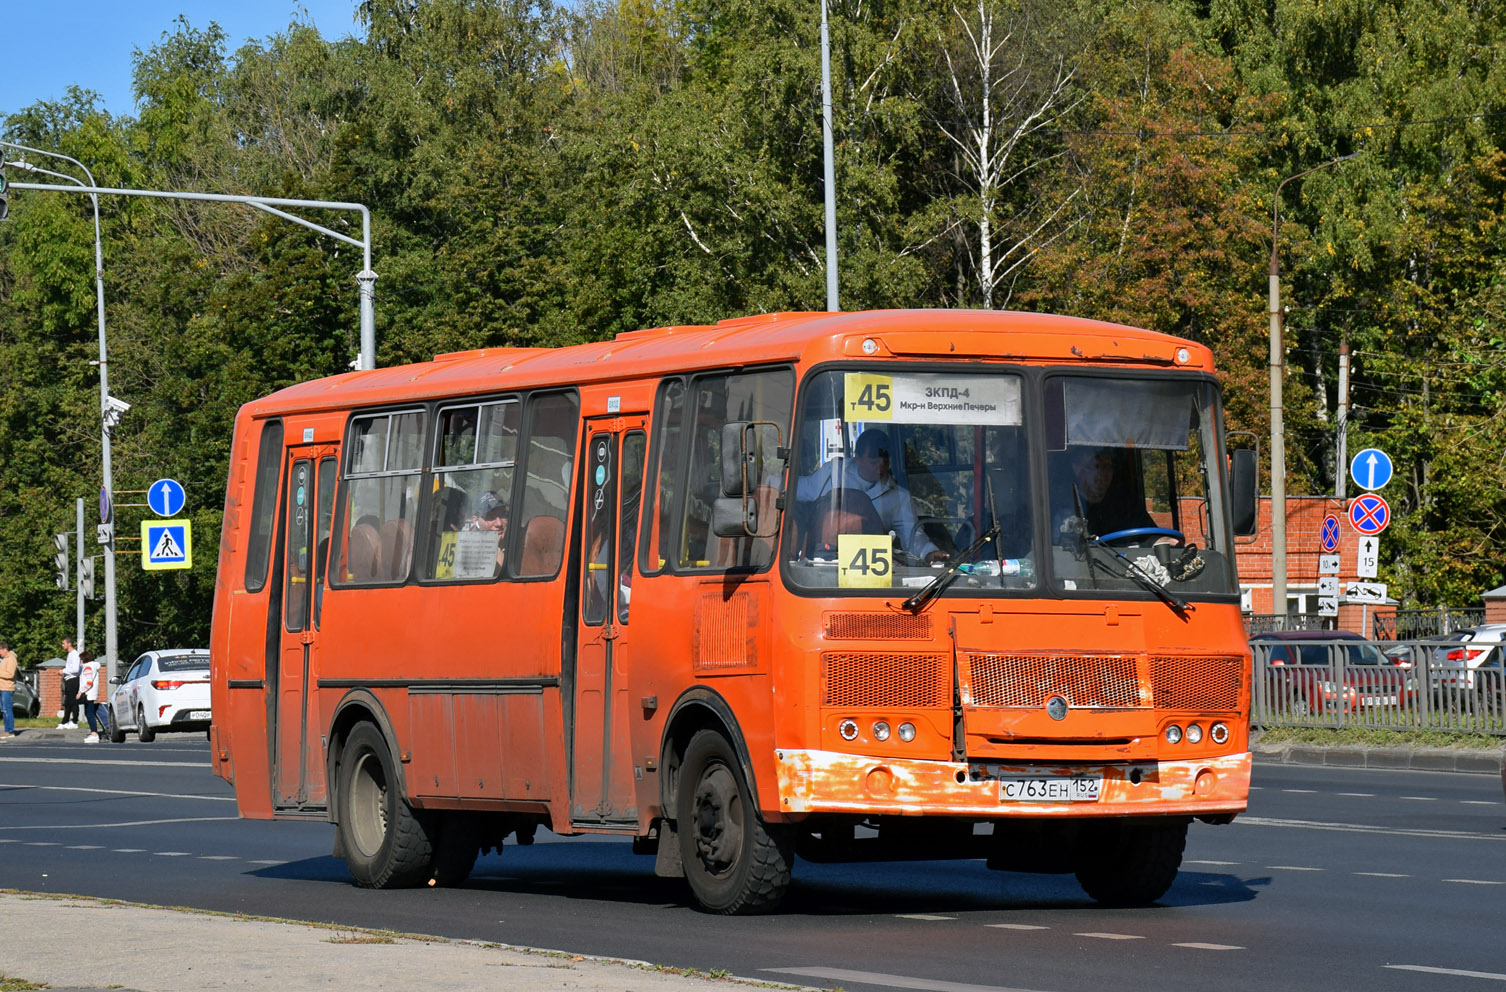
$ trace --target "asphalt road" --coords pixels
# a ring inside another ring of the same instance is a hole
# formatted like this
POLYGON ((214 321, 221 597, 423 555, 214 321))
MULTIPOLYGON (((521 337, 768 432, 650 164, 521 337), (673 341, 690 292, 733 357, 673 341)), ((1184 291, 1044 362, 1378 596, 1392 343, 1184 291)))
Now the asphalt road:
POLYGON ((210 774, 204 739, 165 737, 153 744, 93 745, 60 740, 11 741, 0 748, 0 888, 94 896, 568 950, 795 984, 846 988, 1073 992, 1106 989, 1438 990, 1500 988, 1506 977, 1501 925, 1506 897, 1506 812, 1499 779, 1490 776, 1257 764, 1251 812, 1229 827, 1193 826, 1181 876, 1159 906, 1136 910, 1106 910, 1087 900, 1071 877, 993 873, 975 861, 864 865, 798 864, 790 896, 778 916, 726 919, 690 910, 681 883, 654 878, 651 858, 632 855, 624 841, 540 836, 537 844, 482 858, 471 881, 461 888, 376 892, 354 888, 341 862, 329 856, 333 829, 323 823, 239 821, 228 787, 210 774))

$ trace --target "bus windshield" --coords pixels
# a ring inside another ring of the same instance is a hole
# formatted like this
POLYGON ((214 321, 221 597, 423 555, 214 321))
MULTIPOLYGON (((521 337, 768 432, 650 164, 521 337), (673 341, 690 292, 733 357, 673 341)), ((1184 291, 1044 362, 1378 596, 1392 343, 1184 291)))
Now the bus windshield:
POLYGON ((965 372, 896 371, 892 365, 878 371, 820 371, 807 383, 794 439, 782 554, 790 584, 824 591, 923 588, 949 565, 959 566, 947 594, 1147 596, 1153 583, 1177 600, 1235 593, 1215 386, 1203 377, 1182 376, 1033 374, 1025 369, 965 372))

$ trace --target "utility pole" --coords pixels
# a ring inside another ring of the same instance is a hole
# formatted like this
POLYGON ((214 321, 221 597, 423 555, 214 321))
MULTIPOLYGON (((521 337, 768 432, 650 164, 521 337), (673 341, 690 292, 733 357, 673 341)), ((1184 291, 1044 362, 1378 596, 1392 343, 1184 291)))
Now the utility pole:
POLYGON ((1346 331, 1339 348, 1337 417, 1336 421, 1336 462, 1335 497, 1341 501, 1346 498, 1348 466, 1347 451, 1347 423, 1349 408, 1348 401, 1350 366, 1350 351, 1346 331))
POLYGON ((821 0, 820 45, 821 49, 825 206, 827 310, 831 312, 839 311, 837 252, 837 227, 835 197, 834 158, 830 66, 830 51, 827 0, 821 0))
POLYGON ((1281 191, 1287 183, 1319 170, 1355 158, 1356 152, 1328 161, 1283 179, 1277 186, 1274 197, 1272 243, 1269 265, 1269 379, 1270 383, 1272 534, 1272 575, 1273 613, 1285 616, 1289 611, 1287 599, 1286 468, 1284 437, 1283 401, 1284 348, 1279 280, 1279 210, 1281 191))

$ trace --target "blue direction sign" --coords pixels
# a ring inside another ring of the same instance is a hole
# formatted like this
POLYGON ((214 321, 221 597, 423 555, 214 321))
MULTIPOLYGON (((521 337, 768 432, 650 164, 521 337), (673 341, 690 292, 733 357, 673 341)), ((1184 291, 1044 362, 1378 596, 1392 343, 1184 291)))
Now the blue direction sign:
POLYGON ((187 520, 154 520, 141 522, 142 562, 143 569, 147 570, 192 568, 191 538, 191 522, 187 520))
POLYGON ((1320 539, 1322 550, 1331 553, 1338 549, 1340 538, 1338 517, 1330 513, 1323 520, 1320 531, 1320 539))
POLYGON ((102 487, 99 494, 99 504, 100 520, 101 524, 109 524, 111 520, 112 503, 110 494, 106 489, 102 487))
POLYGON ((178 515, 183 509, 186 503, 186 497, 183 487, 174 479, 160 479, 152 484, 147 493, 148 503, 153 512, 160 517, 170 518, 178 515))
POLYGON ((1354 499, 1349 506, 1349 520, 1354 529, 1364 535, 1376 535, 1385 530, 1389 523, 1391 514, 1388 503, 1381 497, 1373 493, 1368 493, 1354 499))
POLYGON ((1381 489, 1391 480, 1393 473, 1393 465, 1388 455, 1378 449, 1368 448, 1361 451, 1353 458, 1350 468, 1351 477, 1360 488, 1373 491, 1381 489))

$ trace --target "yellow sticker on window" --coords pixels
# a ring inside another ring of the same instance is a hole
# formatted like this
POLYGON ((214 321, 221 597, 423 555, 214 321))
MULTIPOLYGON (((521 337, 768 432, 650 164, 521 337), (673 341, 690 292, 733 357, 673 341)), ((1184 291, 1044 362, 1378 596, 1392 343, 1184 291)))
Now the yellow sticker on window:
POLYGON ((454 532, 445 532, 440 535, 439 548, 436 560, 434 578, 439 579, 453 579, 457 553, 457 541, 458 535, 454 532))
POLYGON ((892 539, 889 535, 857 535, 843 534, 838 536, 838 586, 843 587, 887 587, 891 585, 893 572, 892 539))
POLYGON ((893 419, 894 396, 893 376, 884 374, 856 373, 846 373, 844 377, 844 394, 846 419, 850 421, 888 421, 893 419))

